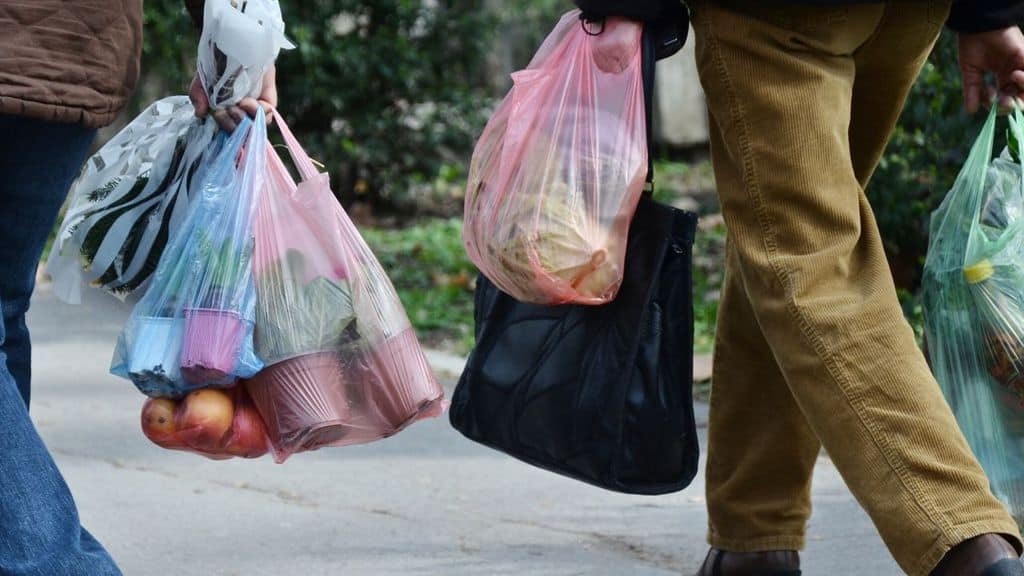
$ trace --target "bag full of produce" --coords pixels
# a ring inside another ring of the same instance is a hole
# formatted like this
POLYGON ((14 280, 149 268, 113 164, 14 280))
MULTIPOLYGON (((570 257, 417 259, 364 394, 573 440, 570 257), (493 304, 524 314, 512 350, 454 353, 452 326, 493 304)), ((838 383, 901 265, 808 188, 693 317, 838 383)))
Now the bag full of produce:
POLYGON ((1009 145, 998 158, 992 159, 997 117, 994 110, 990 115, 954 185, 932 218, 923 285, 927 345, 931 366, 967 440, 988 475, 994 493, 1004 501, 1018 521, 1024 520, 1024 335, 1024 183, 1018 143, 1024 141, 1024 117, 1018 109, 1010 118, 1009 145))
POLYGON ((495 285, 520 301, 542 304, 600 304, 612 301, 622 280, 628 229, 643 189, 648 168, 647 133, 641 59, 641 27, 635 26, 632 57, 623 72, 604 72, 594 63, 593 36, 582 28, 578 10, 564 15, 526 69, 513 73, 513 87, 485 128, 473 152, 465 204, 464 240, 470 258, 495 285))
POLYGON ((219 133, 213 151, 214 155, 178 233, 171 239, 158 264, 152 284, 135 307, 119 339, 111 369, 114 374, 130 379, 143 393, 155 397, 180 397, 199 388, 233 386, 238 378, 253 377, 263 366, 253 347, 256 294, 251 265, 254 245, 253 223, 265 180, 266 158, 266 119, 260 109, 254 122, 246 118, 233 134, 219 133))
POLYGON ((319 174, 280 116, 276 120, 302 180, 296 183, 273 148, 265 150, 268 162, 266 191, 259 197, 252 264, 256 295, 255 350, 267 367, 244 383, 267 427, 275 458, 280 462, 295 453, 326 447, 363 443, 393 435, 418 419, 438 415, 443 409, 443 392, 428 365, 412 327, 388 277, 329 188, 328 174, 319 174))
POLYGON ((196 390, 181 399, 165 398, 148 398, 144 404, 141 415, 141 424, 144 435, 152 442, 163 448, 197 453, 212 459, 245 458, 258 458, 269 452, 270 444, 264 423, 244 388, 240 385, 226 390, 209 388, 196 390))

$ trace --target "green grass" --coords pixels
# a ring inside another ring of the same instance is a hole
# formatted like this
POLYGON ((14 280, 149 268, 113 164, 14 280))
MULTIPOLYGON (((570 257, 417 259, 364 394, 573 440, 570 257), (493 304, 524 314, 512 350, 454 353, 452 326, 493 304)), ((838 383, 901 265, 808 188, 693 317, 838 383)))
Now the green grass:
POLYGON ((425 343, 459 353, 468 353, 473 344, 473 291, 476 269, 467 257, 463 246, 460 219, 436 219, 402 229, 362 229, 361 232, 393 282, 412 323, 425 343))
POLYGON ((726 230, 723 222, 710 220, 704 221, 697 234, 694 246, 693 273, 694 317, 694 347, 696 353, 710 353, 713 347, 721 284, 724 275, 726 230))
POLYGON ((683 196, 697 197, 709 197, 717 207, 712 167, 710 161, 703 161, 692 163, 669 161, 656 161, 654 167, 655 179, 654 198, 659 201, 669 203, 683 196))

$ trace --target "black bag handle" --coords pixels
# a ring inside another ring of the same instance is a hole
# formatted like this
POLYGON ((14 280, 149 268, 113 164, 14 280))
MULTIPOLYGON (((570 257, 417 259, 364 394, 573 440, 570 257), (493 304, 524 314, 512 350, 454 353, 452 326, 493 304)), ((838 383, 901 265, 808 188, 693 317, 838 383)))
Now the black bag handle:
POLYGON ((650 26, 645 24, 641 40, 641 49, 642 81, 644 93, 648 155, 648 167, 645 190, 644 194, 653 194, 654 172, 653 158, 654 152, 653 113, 653 104, 655 87, 656 53, 655 39, 650 26))

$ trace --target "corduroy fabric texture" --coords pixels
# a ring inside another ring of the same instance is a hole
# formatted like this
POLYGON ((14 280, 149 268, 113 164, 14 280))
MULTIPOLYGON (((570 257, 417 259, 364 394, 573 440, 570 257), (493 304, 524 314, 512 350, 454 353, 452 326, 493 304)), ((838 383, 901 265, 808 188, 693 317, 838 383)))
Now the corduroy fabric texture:
POLYGON ((863 190, 882 153, 906 97, 949 12, 949 2, 917 2, 819 7, 775 7, 751 0, 691 1, 699 72, 710 110, 712 160, 729 237, 726 280, 722 295, 715 356, 707 471, 710 544, 727 551, 742 552, 803 548, 813 467, 822 445, 877 528, 899 565, 910 575, 927 575, 951 546, 976 535, 993 532, 1009 535, 1020 549, 1018 528, 1003 505, 990 492, 987 479, 966 443, 902 314, 872 210, 863 190))

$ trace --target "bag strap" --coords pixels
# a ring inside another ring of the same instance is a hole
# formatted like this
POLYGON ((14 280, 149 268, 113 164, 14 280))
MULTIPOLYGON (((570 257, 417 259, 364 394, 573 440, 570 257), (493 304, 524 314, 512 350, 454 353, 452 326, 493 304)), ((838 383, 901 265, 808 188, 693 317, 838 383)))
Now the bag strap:
POLYGON ((651 26, 644 24, 641 40, 641 48, 642 82, 644 93, 648 158, 648 167, 644 194, 653 195, 654 172, 653 155, 654 150, 653 117, 653 100, 655 88, 656 48, 654 34, 651 26))
POLYGON ((284 139, 290 154, 299 172, 300 176, 303 181, 307 181, 315 179, 319 174, 312 161, 297 140, 284 120, 284 119, 275 107, 272 111, 275 122, 279 129, 284 139))

